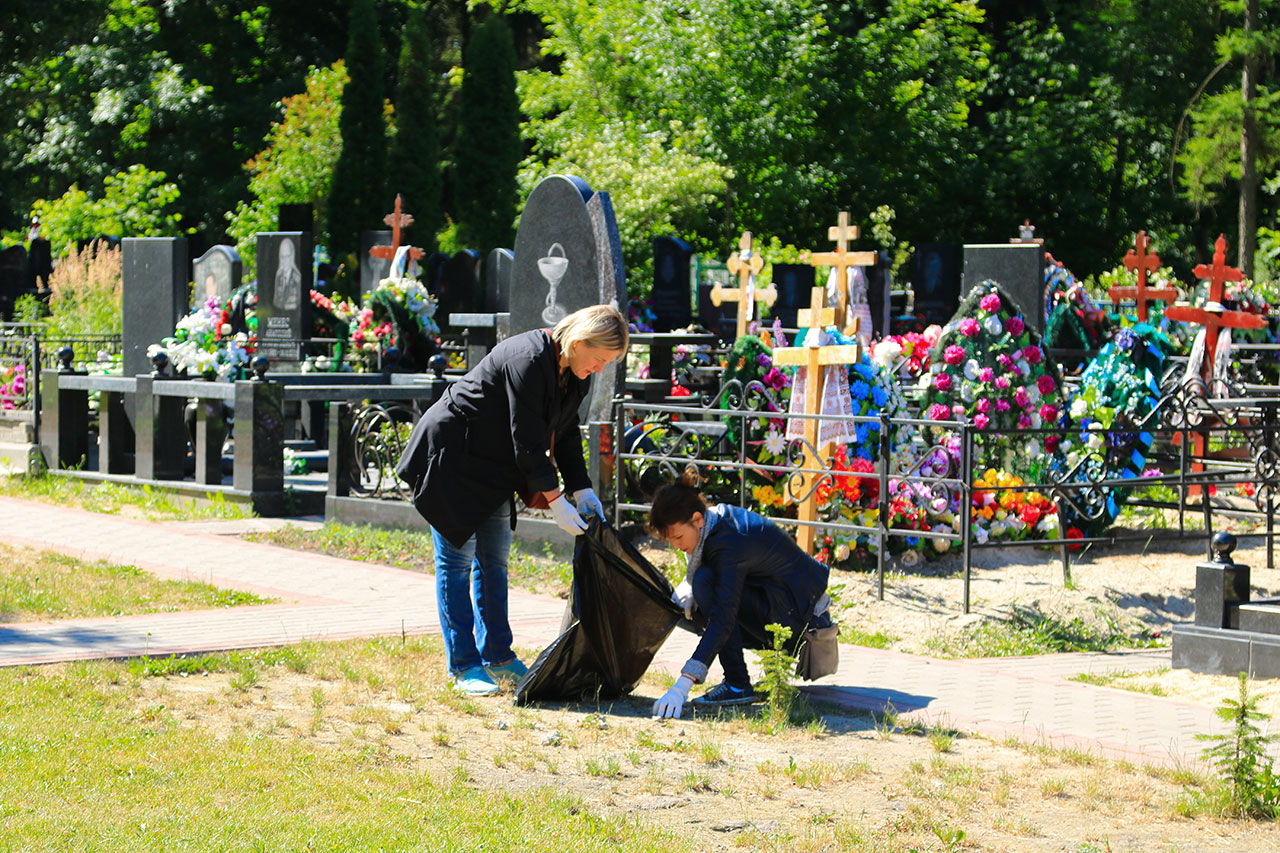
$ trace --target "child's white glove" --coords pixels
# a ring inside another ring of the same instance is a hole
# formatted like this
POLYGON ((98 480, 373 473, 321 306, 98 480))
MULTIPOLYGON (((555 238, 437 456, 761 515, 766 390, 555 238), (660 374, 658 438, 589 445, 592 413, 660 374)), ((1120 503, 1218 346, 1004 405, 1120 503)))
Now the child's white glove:
POLYGON ((694 606, 694 599, 692 587, 687 578, 681 581, 674 591, 671 597, 672 601, 684 610, 686 618, 691 620, 694 606))

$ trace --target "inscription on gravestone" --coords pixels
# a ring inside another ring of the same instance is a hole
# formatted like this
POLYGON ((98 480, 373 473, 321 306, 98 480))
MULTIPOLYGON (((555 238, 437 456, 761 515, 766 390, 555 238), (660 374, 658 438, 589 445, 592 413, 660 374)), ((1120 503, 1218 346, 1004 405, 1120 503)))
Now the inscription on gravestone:
POLYGON ((225 303, 234 291, 240 287, 242 278, 242 261, 237 251, 231 246, 219 245, 211 248, 202 256, 193 262, 193 291, 192 306, 193 310, 211 299, 217 299, 219 303, 225 303))
POLYGON ((798 310, 809 306, 812 291, 816 281, 815 268, 808 264, 775 263, 772 267, 772 282, 777 291, 777 298, 771 309, 772 316, 780 319, 784 328, 796 328, 798 310))
POLYGON ((151 373, 152 365, 147 353, 147 348, 174 334, 177 321, 188 312, 188 269, 187 243, 185 238, 158 237, 154 238, 125 238, 122 244, 122 366, 125 377, 151 373))
POLYGON ((298 361, 305 354, 302 341, 310 336, 310 316, 311 264, 301 260, 311 258, 311 235, 306 232, 270 232, 257 234, 258 284, 257 318, 258 352, 273 360, 298 361))
POLYGON ((1009 296, 1028 325, 1039 333, 1043 333, 1045 324, 1044 307, 1044 274, 1045 270, 1044 249, 1036 243, 1015 244, 965 244, 964 251, 963 292, 966 293, 978 284, 989 279, 998 283, 1009 296))
POLYGON ((360 256, 361 298, 377 288, 382 280, 388 277, 392 258, 373 256, 369 252, 376 246, 392 246, 392 231, 361 231, 360 256))
POLYGON ((656 332, 666 332, 682 328, 690 324, 692 317, 690 280, 691 246, 679 238, 663 236, 653 239, 654 273, 652 296, 652 304, 655 317, 653 327, 656 332))

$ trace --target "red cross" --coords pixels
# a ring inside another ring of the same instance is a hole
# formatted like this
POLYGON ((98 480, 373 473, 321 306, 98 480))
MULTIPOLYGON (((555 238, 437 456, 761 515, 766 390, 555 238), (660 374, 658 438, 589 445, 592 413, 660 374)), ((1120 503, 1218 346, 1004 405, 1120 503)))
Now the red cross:
POLYGON ((1165 313, 1166 318, 1204 326, 1206 331, 1205 358, 1202 367, 1202 376, 1208 381, 1211 377, 1216 351, 1219 328, 1259 329, 1266 326, 1267 320, 1263 316, 1240 311, 1222 310, 1225 283, 1243 281, 1244 275, 1240 269, 1227 266, 1225 260, 1227 242, 1224 234, 1220 235, 1215 244, 1215 251, 1212 265, 1199 264, 1192 270, 1197 277, 1209 279, 1209 288, 1206 305, 1218 305, 1216 309, 1207 307, 1175 306, 1168 308, 1165 313))
MULTIPOLYGON (((377 258, 393 259, 401 244, 401 229, 414 223, 414 216, 402 212, 402 196, 397 193, 393 213, 384 217, 384 222, 392 228, 392 246, 381 245, 372 247, 369 252, 370 256, 377 258)), ((423 258, 424 252, 421 248, 409 247, 408 252, 410 259, 417 260, 423 258)))
POLYGON ((1147 272, 1159 269, 1160 259, 1156 254, 1147 252, 1150 240, 1145 231, 1139 231, 1135 239, 1135 249, 1130 249, 1122 260, 1126 268, 1137 273, 1137 287, 1121 286, 1111 288, 1109 294, 1117 310, 1122 297, 1136 300, 1138 318, 1142 323, 1148 320, 1148 303, 1158 300, 1172 302, 1177 299, 1178 293, 1175 288, 1147 288, 1147 272))

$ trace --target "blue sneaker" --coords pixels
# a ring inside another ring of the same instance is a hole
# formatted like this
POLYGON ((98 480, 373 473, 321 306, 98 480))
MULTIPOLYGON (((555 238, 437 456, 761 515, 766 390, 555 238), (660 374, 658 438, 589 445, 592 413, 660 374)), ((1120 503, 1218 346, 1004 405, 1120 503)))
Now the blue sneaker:
POLYGON ((701 708, 711 708, 751 704, 758 700, 756 692, 752 687, 741 688, 733 686, 726 681, 715 687, 691 701, 691 705, 701 708))
POLYGON ((500 688, 482 666, 475 666, 454 677, 452 681, 454 687, 464 694, 471 696, 483 696, 492 695, 499 692, 500 688))
POLYGON ((517 658, 513 658, 512 661, 502 665, 493 667, 484 667, 488 674, 495 682, 505 680, 519 681, 528 671, 526 666, 517 658))

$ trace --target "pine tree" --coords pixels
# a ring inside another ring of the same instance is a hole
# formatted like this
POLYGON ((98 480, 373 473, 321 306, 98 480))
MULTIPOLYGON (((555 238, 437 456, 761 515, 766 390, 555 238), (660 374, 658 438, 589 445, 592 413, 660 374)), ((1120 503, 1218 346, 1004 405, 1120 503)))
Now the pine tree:
POLYGON ((385 188, 387 146, 383 88, 383 57, 373 0, 352 0, 348 27, 349 35, 345 60, 350 80, 344 91, 339 127, 342 139, 342 151, 335 167, 329 204, 331 256, 338 263, 357 252, 360 230, 376 227, 390 205, 385 188))
POLYGON ((415 221, 408 231, 412 244, 421 247, 429 254, 436 249, 436 234, 443 223, 441 208, 441 183, 435 95, 430 73, 431 51, 426 10, 411 10, 399 59, 395 104, 396 112, 396 133, 388 159, 388 188, 392 196, 397 193, 403 196, 404 210, 414 216, 415 221))
POLYGON ((495 14, 488 17, 475 31, 465 53, 464 62, 465 70, 460 94, 458 134, 455 149, 454 191, 461 244, 484 254, 494 248, 512 246, 517 200, 517 172, 521 156, 519 109, 515 73, 516 58, 512 34, 504 17, 495 14))

